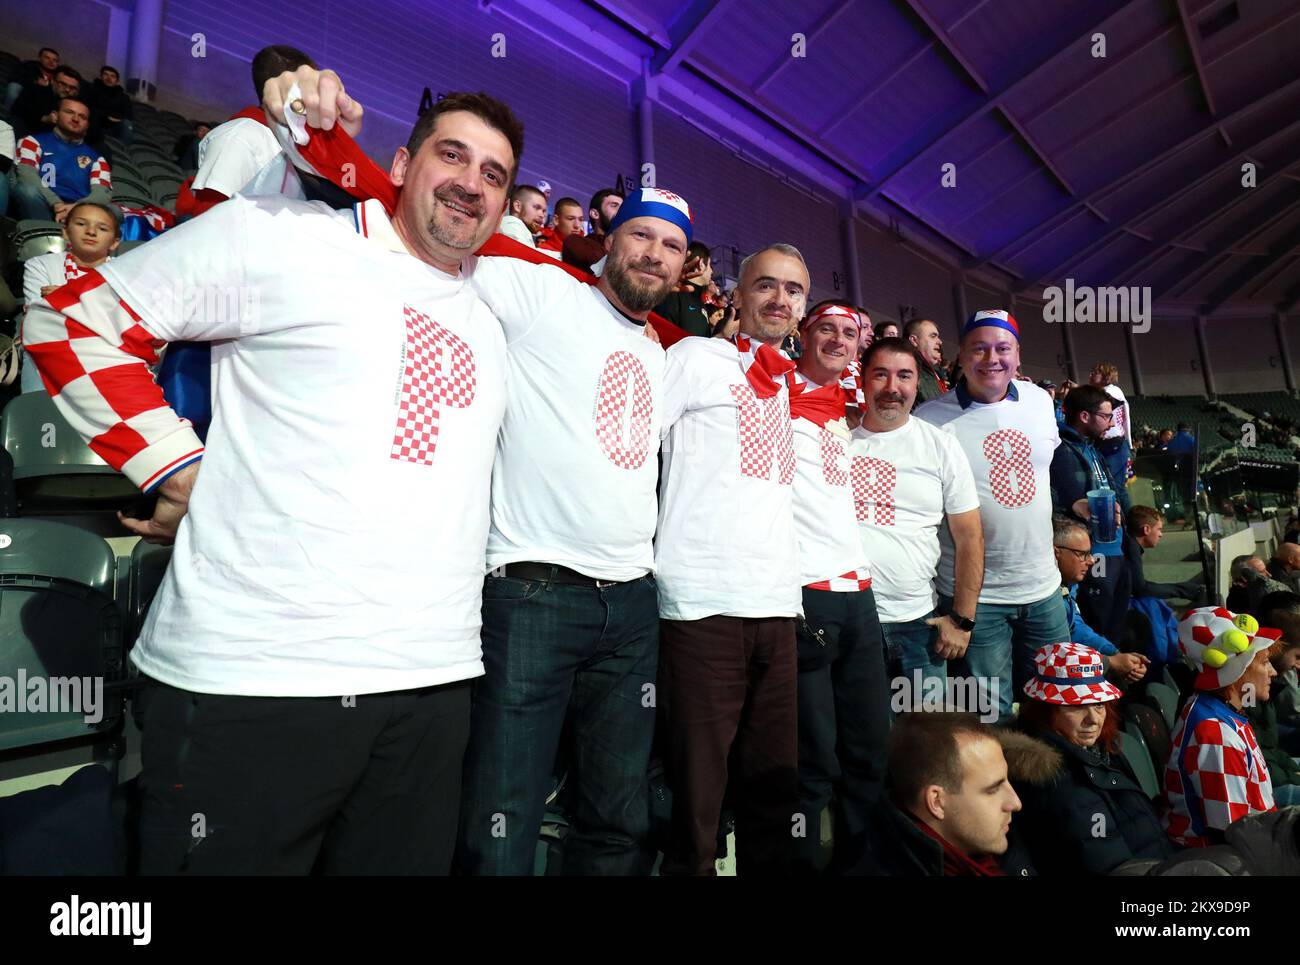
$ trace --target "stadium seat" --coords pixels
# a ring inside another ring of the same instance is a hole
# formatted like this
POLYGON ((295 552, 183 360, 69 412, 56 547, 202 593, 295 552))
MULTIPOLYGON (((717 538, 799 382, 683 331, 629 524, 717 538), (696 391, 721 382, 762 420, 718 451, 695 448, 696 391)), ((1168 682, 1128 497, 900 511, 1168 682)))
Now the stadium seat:
POLYGON ((23 220, 18 222, 14 237, 14 245, 19 261, 26 261, 43 254, 51 252, 63 252, 65 245, 61 225, 53 221, 31 220, 23 220))
POLYGON ((171 559, 173 547, 153 545, 142 540, 133 549, 129 563, 128 610, 126 632, 124 639, 125 647, 128 651, 139 635, 150 607, 161 583, 171 559))
POLYGON ((91 450, 57 410, 53 401, 45 392, 29 392, 13 398, 0 415, 0 442, 13 459, 15 489, 21 514, 30 515, 38 511, 80 510, 108 506, 118 507, 139 496, 139 491, 127 478, 110 467, 91 450))
POLYGON ((151 193, 148 185, 148 176, 143 176, 139 179, 129 176, 113 178, 113 189, 114 195, 119 193, 141 197, 150 197, 151 193))
POLYGON ((102 538, 72 526, 44 520, 0 519, 0 677, 22 682, 23 704, 16 703, 0 714, 0 751, 86 736, 111 729, 122 715, 122 694, 99 688, 123 679, 125 666, 122 646, 121 619, 112 598, 115 561, 113 551, 102 538), (54 703, 60 695, 66 699, 79 693, 82 699, 74 706, 54 703), (45 706, 34 709, 29 701, 42 694, 45 706), (56 685, 52 678, 61 678, 67 685, 56 685), (87 685, 86 678, 101 683, 87 685))
POLYGON ((1168 665, 1162 667, 1162 682, 1177 694, 1181 692, 1176 680, 1168 665))
POLYGON ((1163 718, 1167 727, 1172 731, 1177 717, 1178 691, 1169 687, 1163 683, 1153 681, 1146 686, 1143 702, 1159 711, 1163 718))
POLYGON ((1120 732, 1118 736, 1120 754, 1131 770, 1139 785, 1149 798, 1155 799, 1160 794, 1160 787, 1150 754, 1140 730, 1130 723, 1126 723, 1125 730, 1120 732))
POLYGON ((1135 731, 1142 736, 1152 764, 1157 774, 1162 774, 1168 762, 1171 746, 1171 735, 1160 712, 1144 704, 1129 703, 1123 710, 1126 730, 1135 731))

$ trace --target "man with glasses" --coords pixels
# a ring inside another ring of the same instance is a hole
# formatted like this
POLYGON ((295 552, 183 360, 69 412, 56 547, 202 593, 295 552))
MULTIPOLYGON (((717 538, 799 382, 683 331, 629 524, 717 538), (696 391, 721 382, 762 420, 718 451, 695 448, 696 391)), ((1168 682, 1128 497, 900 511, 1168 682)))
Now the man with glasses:
POLYGON ((1145 675, 1148 662, 1147 657, 1134 653, 1120 653, 1114 643, 1091 628, 1079 612, 1076 595, 1078 585, 1088 573, 1096 559, 1091 550, 1091 539, 1087 528, 1077 520, 1063 515, 1056 515, 1053 520, 1053 539, 1056 562, 1062 581, 1062 599, 1071 642, 1090 647, 1102 654, 1109 673, 1117 679, 1127 683, 1137 682, 1145 675))
MULTIPOLYGON (((1090 516, 1087 495, 1090 490, 1110 489, 1116 493, 1117 524, 1122 534, 1122 520, 1131 506, 1126 488, 1115 480, 1097 446, 1114 419, 1114 400, 1102 389, 1093 385, 1082 385, 1071 390, 1064 402, 1064 424, 1060 430, 1061 443, 1053 457, 1050 474, 1054 510, 1088 525, 1090 516)), ((1109 639, 1119 639, 1124 630, 1131 590, 1129 575, 1122 551, 1122 542, 1091 548, 1102 557, 1089 570, 1081 585, 1084 591, 1078 595, 1079 607, 1087 621, 1109 639)))

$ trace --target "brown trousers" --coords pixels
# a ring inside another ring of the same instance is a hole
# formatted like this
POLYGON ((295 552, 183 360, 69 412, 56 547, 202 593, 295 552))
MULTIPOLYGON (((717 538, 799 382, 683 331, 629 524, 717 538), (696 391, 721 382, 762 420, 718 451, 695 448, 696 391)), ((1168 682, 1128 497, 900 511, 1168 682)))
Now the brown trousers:
POLYGON ((797 656, 794 618, 743 618, 716 616, 694 621, 662 621, 658 697, 661 743, 667 781, 673 794, 671 835, 661 870, 663 874, 714 875, 719 823, 725 797, 736 817, 737 874, 783 874, 790 864, 792 830, 799 811, 797 717, 797 656))

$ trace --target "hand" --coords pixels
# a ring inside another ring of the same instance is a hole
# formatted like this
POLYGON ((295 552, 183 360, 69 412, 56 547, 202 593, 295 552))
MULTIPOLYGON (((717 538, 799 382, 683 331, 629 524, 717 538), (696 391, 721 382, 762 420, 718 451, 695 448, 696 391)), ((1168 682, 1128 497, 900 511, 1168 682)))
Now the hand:
POLYGON ((45 299, 48 295, 57 290, 61 286, 55 285, 48 285, 40 287, 40 296, 45 299))
POLYGON ((57 120, 57 112, 52 111, 41 117, 41 123, 46 124, 55 124, 57 120))
POLYGON ((698 272, 702 263, 702 258, 698 257, 693 257, 684 263, 680 276, 683 281, 698 272))
POLYGON ((269 118, 279 123, 285 123, 285 99, 295 82, 299 85, 307 126, 323 130, 331 130, 336 122, 353 138, 361 131, 363 110, 362 105, 348 96, 338 75, 332 70, 319 71, 305 65, 292 72, 285 72, 267 81, 263 88, 263 108, 269 118))
POLYGON ((644 336, 656 344, 662 344, 659 335, 652 322, 647 321, 643 330, 644 336))
POLYGON ((949 660, 962 657, 969 646, 970 632, 962 630, 955 625, 948 615, 943 615, 925 620, 927 624, 937 629, 938 635, 934 648, 935 655, 945 660, 949 660))
POLYGON ((56 203, 53 207, 54 220, 59 223, 63 223, 73 206, 69 203, 56 203))
POLYGON ((158 498, 152 519, 142 520, 124 516, 121 512, 117 514, 119 521, 132 533, 141 537, 145 542, 161 545, 170 545, 174 540, 180 523, 187 511, 189 499, 199 467, 197 462, 182 469, 167 479, 158 490, 158 498))
POLYGON ((1108 656, 1107 661, 1110 669, 1115 677, 1127 683, 1135 683, 1143 678, 1146 672, 1149 661, 1144 655, 1133 653, 1118 653, 1108 656))

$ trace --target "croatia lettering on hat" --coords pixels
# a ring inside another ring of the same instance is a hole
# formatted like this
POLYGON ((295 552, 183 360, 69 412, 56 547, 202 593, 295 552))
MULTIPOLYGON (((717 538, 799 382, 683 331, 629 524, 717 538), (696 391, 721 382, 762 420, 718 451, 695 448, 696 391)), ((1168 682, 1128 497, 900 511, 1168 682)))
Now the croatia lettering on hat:
POLYGON ((1023 686, 1023 691, 1029 698, 1044 703, 1069 706, 1077 706, 1107 702, 1120 698, 1121 691, 1105 679, 1105 667, 1100 653, 1090 647, 1070 642, 1047 645, 1039 649, 1035 656, 1035 673, 1023 686))
POLYGON ((624 199, 610 226, 611 234, 627 221, 637 217, 655 217, 676 225, 684 232, 688 246, 693 239, 692 219, 689 207, 683 198, 673 193, 659 188, 640 188, 624 199))
POLYGON ((1014 335, 1016 339, 1020 342, 1020 334, 1018 324, 1014 318, 1005 310, 980 310, 971 315, 963 327, 961 334, 962 338, 974 329, 984 327, 996 327, 1004 329, 1014 335))

